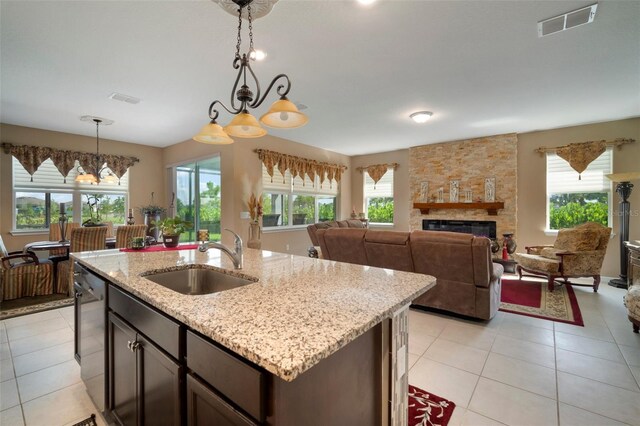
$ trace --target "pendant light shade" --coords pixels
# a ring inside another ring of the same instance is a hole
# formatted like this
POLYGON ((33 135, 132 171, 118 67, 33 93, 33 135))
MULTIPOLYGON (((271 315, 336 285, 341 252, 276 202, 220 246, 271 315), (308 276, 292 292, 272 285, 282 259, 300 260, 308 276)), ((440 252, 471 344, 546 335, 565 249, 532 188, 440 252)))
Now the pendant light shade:
POLYGON ((113 173, 109 172, 106 177, 101 178, 101 182, 107 184, 117 184, 119 183, 119 179, 113 173))
POLYGON ((300 127, 306 124, 308 120, 307 116, 299 111, 295 104, 287 99, 285 96, 272 104, 268 112, 261 117, 260 120, 264 125, 274 128, 295 128, 300 127))
POLYGON ((246 111, 237 114, 232 120, 224 129, 227 134, 231 136, 245 138, 257 138, 266 135, 267 131, 261 127, 257 119, 246 111))
POLYGON ((87 173, 81 173, 76 176, 75 181, 80 183, 91 184, 97 184, 97 180, 95 176, 93 174, 87 173))
POLYGON ((193 137, 195 141, 208 144, 230 144, 235 141, 224 131, 222 127, 213 120, 203 127, 197 135, 193 137))

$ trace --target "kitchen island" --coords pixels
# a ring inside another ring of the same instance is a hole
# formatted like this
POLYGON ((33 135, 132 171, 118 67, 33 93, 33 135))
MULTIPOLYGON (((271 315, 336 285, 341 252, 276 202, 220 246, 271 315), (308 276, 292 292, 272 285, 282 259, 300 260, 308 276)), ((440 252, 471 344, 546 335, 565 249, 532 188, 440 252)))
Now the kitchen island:
MULTIPOLYGON (((72 254, 75 260, 110 283, 106 315, 112 318, 105 342, 107 355, 105 363, 113 363, 117 326, 131 326, 123 312, 135 313, 148 308, 158 311, 177 324, 177 349, 173 352, 155 341, 157 348, 178 366, 175 373, 177 382, 187 381, 186 401, 177 418, 179 423, 198 424, 189 383, 195 380, 244 417, 248 424, 294 424, 304 418, 306 424, 328 424, 322 419, 346 419, 355 414, 340 411, 354 404, 352 411, 379 424, 406 424, 407 366, 407 317, 409 302, 435 285, 435 278, 430 276, 250 249, 245 250, 244 269, 235 272, 231 260, 219 251, 213 249, 203 253, 193 250, 129 253, 112 250, 72 254), (153 282, 143 276, 149 273, 185 268, 189 265, 199 265, 257 281, 236 289, 198 296, 181 294, 153 282), (209 343, 232 362, 243 361, 259 374, 258 408, 237 401, 224 392, 228 383, 211 383, 220 379, 220 373, 201 371, 209 359, 213 365, 217 355, 201 358, 194 348, 204 348, 209 343), (141 308, 133 308, 132 302, 141 303, 141 308)), ((107 366, 107 415, 114 407, 114 366, 107 366)), ((129 351, 139 341, 150 340, 144 330, 135 330, 131 341, 125 338, 129 351)), ((137 423, 145 423, 139 412, 143 410, 138 403, 137 423)), ((142 328, 146 321, 139 320, 142 328)))

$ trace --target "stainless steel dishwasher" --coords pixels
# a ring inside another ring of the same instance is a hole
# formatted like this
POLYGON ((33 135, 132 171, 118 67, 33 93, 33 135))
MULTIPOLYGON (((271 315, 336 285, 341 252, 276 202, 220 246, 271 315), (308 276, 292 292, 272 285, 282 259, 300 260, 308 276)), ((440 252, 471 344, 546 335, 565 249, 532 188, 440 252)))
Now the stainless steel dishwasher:
POLYGON ((76 301, 76 322, 75 326, 76 338, 76 356, 79 360, 81 367, 81 377, 91 398, 100 411, 104 413, 105 405, 105 394, 106 336, 105 332, 106 316, 106 281, 76 262, 74 268, 74 285, 76 301))

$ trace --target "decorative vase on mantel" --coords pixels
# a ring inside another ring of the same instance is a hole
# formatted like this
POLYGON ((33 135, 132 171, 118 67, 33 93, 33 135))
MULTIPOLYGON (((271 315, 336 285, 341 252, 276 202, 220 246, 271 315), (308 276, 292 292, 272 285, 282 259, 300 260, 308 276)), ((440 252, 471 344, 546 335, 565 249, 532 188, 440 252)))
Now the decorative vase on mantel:
POLYGON ((255 249, 261 249, 261 228, 259 222, 251 222, 249 230, 249 239, 247 243, 247 247, 255 249))

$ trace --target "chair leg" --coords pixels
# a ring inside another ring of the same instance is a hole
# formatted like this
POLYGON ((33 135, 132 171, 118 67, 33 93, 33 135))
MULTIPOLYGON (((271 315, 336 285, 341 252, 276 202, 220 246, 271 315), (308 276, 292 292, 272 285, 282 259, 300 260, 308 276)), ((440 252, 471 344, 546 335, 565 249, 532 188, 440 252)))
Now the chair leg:
POLYGON ((635 333, 639 333, 640 329, 640 326, 638 324, 634 323, 632 323, 633 328, 633 332, 635 333))
POLYGON ((595 275, 597 276, 594 276, 593 290, 596 294, 597 293, 599 285, 601 280, 601 276, 599 275, 595 275))
POLYGON ((553 292, 555 284, 555 279, 553 276, 549 276, 548 279, 548 290, 551 292, 553 292))
POLYGON ((516 271, 519 277, 519 280, 522 280, 522 267, 519 265, 516 266, 516 271))

